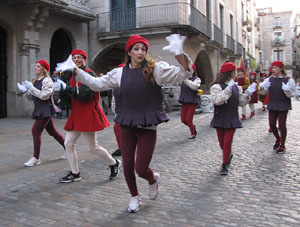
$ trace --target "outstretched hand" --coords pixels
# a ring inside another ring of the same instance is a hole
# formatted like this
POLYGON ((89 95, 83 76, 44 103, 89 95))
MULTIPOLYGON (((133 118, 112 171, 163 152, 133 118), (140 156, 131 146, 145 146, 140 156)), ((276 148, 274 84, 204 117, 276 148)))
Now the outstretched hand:
POLYGON ((24 83, 25 87, 29 90, 32 90, 34 86, 33 86, 32 82, 25 80, 24 83))
POLYGON ((282 87, 281 87, 283 91, 289 91, 290 90, 290 86, 289 85, 284 83, 283 81, 282 83, 282 87))
POLYGON ((163 50, 167 50, 174 54, 175 56, 183 54, 183 44, 186 38, 186 36, 182 36, 178 34, 173 34, 171 35, 166 37, 166 39, 169 43, 169 45, 164 47, 163 46, 163 50))
POLYGON ((257 89, 257 83, 253 82, 247 89, 246 91, 250 94, 248 95, 252 95, 257 89))
POLYGON ((65 61, 61 63, 57 63, 57 68, 56 66, 55 71, 63 71, 61 72, 66 71, 72 71, 76 68, 76 64, 73 62, 72 57, 73 56, 69 55, 68 59, 65 61))
POLYGON ((23 93, 24 93, 28 90, 27 89, 23 81, 22 84, 18 83, 17 84, 18 89, 23 93))

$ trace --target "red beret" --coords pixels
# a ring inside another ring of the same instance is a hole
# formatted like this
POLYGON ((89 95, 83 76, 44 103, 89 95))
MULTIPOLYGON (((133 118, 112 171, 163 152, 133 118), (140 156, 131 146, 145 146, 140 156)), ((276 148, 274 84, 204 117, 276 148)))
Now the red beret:
POLYGON ((125 63, 122 63, 117 66, 119 67, 124 67, 125 65, 125 63))
POLYGON ((244 72, 244 67, 240 66, 242 67, 237 68, 237 72, 238 71, 244 72))
POLYGON ((194 71, 196 71, 196 67, 195 64, 192 64, 192 67, 194 71))
POLYGON ((257 74, 258 73, 252 72, 250 72, 250 76, 256 76, 257 74))
POLYGON ((277 66, 281 68, 284 68, 284 65, 282 61, 274 61, 272 64, 272 66, 277 66))
POLYGON ((80 49, 76 49, 71 52, 72 57, 74 55, 81 55, 86 59, 87 59, 87 55, 85 51, 80 49))
POLYGON ((264 73, 260 76, 263 77, 267 77, 267 75, 268 74, 264 73))
POLYGON ((50 67, 48 62, 46 60, 40 59, 42 60, 39 60, 35 63, 39 63, 48 73, 50 68, 50 67))
POLYGON ((128 52, 129 48, 135 44, 137 43, 141 43, 145 44, 146 48, 148 49, 149 46, 148 41, 147 39, 138 35, 132 35, 128 40, 128 41, 125 47, 126 52, 128 52))
POLYGON ((236 69, 236 65, 231 62, 227 62, 225 63, 221 66, 220 73, 232 71, 236 69))

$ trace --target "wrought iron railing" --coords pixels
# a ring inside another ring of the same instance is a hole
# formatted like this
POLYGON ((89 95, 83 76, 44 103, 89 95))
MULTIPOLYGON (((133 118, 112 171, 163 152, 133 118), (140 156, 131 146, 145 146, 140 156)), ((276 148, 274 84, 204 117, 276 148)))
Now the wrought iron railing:
POLYGON ((235 52, 235 40, 231 37, 232 36, 226 35, 226 48, 227 48, 235 52))
POLYGON ((214 40, 218 43, 223 46, 224 42, 224 38, 223 31, 214 24, 213 23, 214 35, 214 40))
POLYGON ((131 8, 125 9, 113 9, 109 12, 101 13, 97 15, 97 33, 100 34, 111 32, 118 32, 127 30, 131 29, 148 28, 164 26, 170 26, 185 25, 190 26, 199 31, 210 37, 212 33, 211 28, 211 21, 204 15, 194 7, 187 3, 172 3, 168 4, 163 4, 140 7, 131 8))
POLYGON ((236 54, 243 56, 243 45, 241 43, 237 42, 236 43, 236 54))

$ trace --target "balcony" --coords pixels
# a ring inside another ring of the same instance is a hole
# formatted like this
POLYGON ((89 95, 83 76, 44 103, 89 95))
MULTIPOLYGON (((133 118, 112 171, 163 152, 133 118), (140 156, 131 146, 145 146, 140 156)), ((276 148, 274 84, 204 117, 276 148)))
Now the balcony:
POLYGON ((285 44, 285 40, 282 38, 277 38, 279 37, 275 38, 272 40, 272 45, 273 47, 280 46, 284 46, 285 44))
POLYGON ((144 34, 154 34, 170 32, 176 29, 190 35, 201 35, 204 40, 210 40, 212 33, 211 21, 199 11, 188 3, 172 3, 170 4, 161 4, 142 7, 123 9, 117 9, 110 11, 112 12, 101 13, 97 15, 97 33, 99 40, 103 40, 117 38, 121 36, 128 36, 134 33, 144 34))
POLYGON ((77 21, 83 22, 84 21, 89 21, 93 20, 97 17, 96 16, 92 10, 91 1, 92 0, 54 0, 56 1, 42 0, 1 0, 4 2, 8 4, 10 4, 16 7, 25 7, 37 5, 37 6, 42 5, 43 5, 50 9, 53 13, 65 16, 68 16, 77 21))
POLYGON ((226 48, 227 48, 232 51, 235 52, 235 41, 231 36, 227 35, 226 36, 226 48))
POLYGON ((236 55, 241 56, 243 56, 243 45, 241 43, 237 42, 236 43, 236 55))

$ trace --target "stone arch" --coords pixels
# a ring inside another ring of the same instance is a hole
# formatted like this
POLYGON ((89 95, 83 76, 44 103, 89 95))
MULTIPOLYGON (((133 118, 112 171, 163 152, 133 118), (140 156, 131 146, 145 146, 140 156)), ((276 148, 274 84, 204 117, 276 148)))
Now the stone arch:
POLYGON ((93 60, 93 64, 92 62, 91 67, 97 74, 102 73, 106 73, 125 61, 125 53, 126 55, 124 48, 125 44, 123 43, 116 43, 114 44, 106 47, 98 53, 96 57, 93 60))
POLYGON ((67 58, 70 54, 73 48, 72 47, 72 41, 72 37, 71 33, 66 30, 67 29, 59 28, 54 32, 51 40, 50 49, 50 72, 53 72, 55 68, 57 63, 62 62, 67 59, 67 58))
POLYGON ((198 54, 196 60, 195 59, 195 63, 197 70, 197 72, 199 76, 201 79, 201 89, 203 89, 205 93, 208 93, 209 91, 210 86, 213 81, 213 74, 211 65, 209 57, 206 51, 205 50, 201 50, 198 54))

